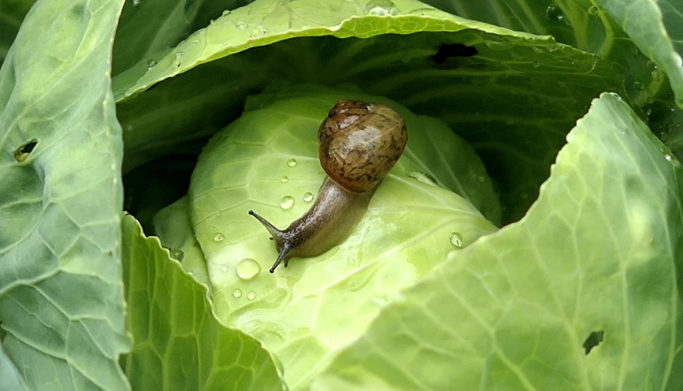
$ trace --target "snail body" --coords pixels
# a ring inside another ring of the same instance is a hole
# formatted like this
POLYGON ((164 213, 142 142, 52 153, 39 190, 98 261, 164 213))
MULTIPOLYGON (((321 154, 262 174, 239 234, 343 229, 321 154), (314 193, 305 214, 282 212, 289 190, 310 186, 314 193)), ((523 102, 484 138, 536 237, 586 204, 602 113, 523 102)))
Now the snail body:
POLYGON ((363 216, 378 185, 399 159, 407 142, 407 131, 404 121, 399 114, 388 106, 349 100, 340 100, 330 111, 318 130, 320 164, 328 176, 324 181, 312 206, 303 216, 293 222, 285 230, 280 230, 253 211, 248 211, 272 234, 279 256, 270 270, 271 274, 282 261, 287 266, 290 257, 310 257, 322 254, 345 240, 363 216))

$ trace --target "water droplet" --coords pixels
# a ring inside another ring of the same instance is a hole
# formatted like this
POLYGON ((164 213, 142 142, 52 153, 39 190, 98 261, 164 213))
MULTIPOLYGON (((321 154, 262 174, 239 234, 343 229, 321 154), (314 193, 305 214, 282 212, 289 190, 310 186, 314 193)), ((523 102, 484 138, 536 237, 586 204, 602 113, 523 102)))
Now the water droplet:
POLYGON ((222 285, 223 288, 225 288, 229 285, 228 282, 224 282, 222 285))
POLYGON ((226 16, 230 14, 231 12, 231 10, 225 10, 222 12, 222 16, 226 16))
POLYGON ((200 41, 196 39, 192 41, 191 44, 194 45, 198 44, 199 42, 200 41))
POLYGON ((541 65, 537 62, 533 62, 535 63, 532 63, 532 66, 535 68, 537 68, 541 65))
POLYGON ((260 26, 252 30, 251 35, 253 37, 260 37, 266 34, 267 34, 268 30, 264 27, 260 26))
POLYGON ((216 233, 213 238, 214 241, 216 242, 220 242, 224 240, 224 236, 220 233, 216 233))
POLYGON ((303 201, 306 202, 310 202, 314 199, 314 195, 312 193, 308 192, 306 192, 303 197, 303 201))
POLYGON ((463 239, 462 235, 458 232, 452 232, 450 235, 450 243, 454 246, 458 248, 461 248, 463 244, 463 239))
POLYGON ((239 20, 235 22, 235 25, 238 29, 243 30, 247 28, 247 24, 244 22, 239 20))
POLYGON ((228 271, 228 267, 229 266, 225 265, 221 267, 221 271, 226 272, 228 271))
POLYGON ((294 167, 298 164, 297 163, 296 159, 292 158, 288 160, 287 165, 290 167, 294 167))
POLYGON ((184 256, 184 252, 180 250, 176 249, 175 249, 170 252, 170 254, 171 258, 176 260, 180 262, 181 261, 183 260, 184 256))
POLYGON ((281 177, 280 181, 283 183, 287 183, 288 181, 288 177, 286 176, 282 176, 284 177, 281 177))
POLYGON ((235 298, 237 298, 241 297, 242 293, 240 289, 235 289, 232 293, 235 298))
POLYGON ((183 56, 183 52, 182 51, 178 51, 175 55, 176 58, 181 58, 183 56))
POLYGON ((588 10, 589 14, 594 15, 596 15, 597 14, 599 10, 597 6, 590 6, 588 10))
POLYGON ((561 10, 554 6, 549 6, 546 10, 546 15, 549 20, 554 21, 561 21, 564 17, 561 10))
POLYGON ((250 300, 254 300, 256 297, 256 293, 252 291, 248 293, 247 298, 250 300))
POLYGON ((293 197, 289 196, 282 197, 280 205, 282 209, 288 210, 289 209, 293 206, 295 201, 293 197))
POLYGON ((209 24, 211 25, 212 24, 215 22, 214 19, 211 19, 209 24))
POLYGON ((259 263, 253 259, 249 258, 245 258, 240 261, 237 266, 236 270, 238 277, 244 280, 249 280, 255 277, 259 273, 261 269, 259 263))
POLYGON ((665 158, 667 161, 672 162, 673 160, 673 156, 668 154, 667 155, 666 153, 665 158))
POLYGON ((142 0, 134 0, 133 1, 132 0, 133 6, 137 6, 140 5, 141 1, 142 0))
POLYGON ((155 60, 151 59, 147 62, 148 71, 149 70, 151 70, 155 65, 156 67, 157 63, 155 60))
POLYGON ((366 15, 381 16, 395 16, 399 14, 398 10, 396 6, 392 1, 388 0, 371 0, 366 6, 363 11, 366 15))
POLYGON ((643 90, 645 87, 644 83, 637 81, 633 84, 634 89, 639 90, 643 90))
POLYGON ((181 67, 181 62, 179 61, 177 61, 175 65, 178 69, 179 68, 181 67))

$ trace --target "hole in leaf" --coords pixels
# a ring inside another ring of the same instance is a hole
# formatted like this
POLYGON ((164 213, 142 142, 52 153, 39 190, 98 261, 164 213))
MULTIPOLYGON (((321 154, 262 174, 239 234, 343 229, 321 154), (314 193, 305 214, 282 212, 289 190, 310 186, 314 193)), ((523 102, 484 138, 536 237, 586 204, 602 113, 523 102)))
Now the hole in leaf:
POLYGON ((437 64, 442 64, 450 58, 457 57, 472 57, 478 53, 476 48, 468 46, 461 44, 442 44, 436 54, 433 55, 433 61, 437 64))
POLYGON ((597 346, 603 341, 604 337, 604 331, 594 331, 593 333, 592 331, 583 344, 583 346, 585 350, 585 354, 588 355, 593 348, 597 346))
POLYGON ((32 140, 19 147, 15 152, 15 158, 19 163, 23 162, 28 158, 30 154, 34 149, 37 144, 38 141, 35 139, 32 140))

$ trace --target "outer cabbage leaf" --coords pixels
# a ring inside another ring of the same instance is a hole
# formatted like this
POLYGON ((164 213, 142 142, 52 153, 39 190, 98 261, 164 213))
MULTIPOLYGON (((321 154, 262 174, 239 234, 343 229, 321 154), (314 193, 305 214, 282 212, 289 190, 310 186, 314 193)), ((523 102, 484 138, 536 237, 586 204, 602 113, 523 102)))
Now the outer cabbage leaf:
POLYGON ((667 75, 679 106, 683 109, 683 66, 680 54, 683 48, 683 4, 679 1, 662 1, 658 2, 647 0, 595 0, 605 8, 616 22, 620 24, 623 29, 644 54, 654 61, 667 75))
POLYGON ((447 390, 457 384, 459 389, 551 390, 584 390, 607 389, 634 390, 678 390, 683 384, 681 299, 677 289, 683 275, 680 263, 683 252, 683 207, 681 196, 683 169, 624 102, 612 94, 603 94, 568 136, 569 143, 561 150, 548 181, 542 187, 539 199, 521 221, 481 239, 454 256, 383 311, 362 338, 343 352, 317 381, 312 389, 357 390, 447 390))
POLYGON ((132 351, 124 360, 123 365, 134 389, 143 390, 266 390, 284 389, 271 356, 258 342, 239 331, 226 328, 215 318, 208 300, 206 287, 195 282, 188 274, 184 273, 179 263, 169 258, 169 252, 161 248, 157 237, 145 238, 140 226, 132 216, 126 215, 123 220, 123 254, 126 291, 130 312, 127 322, 135 341, 132 351))
POLYGON ((14 365, 4 352, 0 343, 0 391, 25 391, 26 389, 15 366, 14 365))
POLYGON ((127 390, 129 385, 118 364, 119 355, 129 350, 130 342, 125 332, 125 307, 119 259, 121 250, 120 219, 122 204, 121 165, 123 148, 109 78, 111 47, 122 0, 55 0, 38 2, 26 18, 0 73, 0 219, 3 227, 0 231, 0 319, 4 331, 3 348, 8 357, 14 362, 26 387, 31 390, 78 389, 127 390))
MULTIPOLYGON (((261 109, 248 112, 212 138, 199 159, 192 177, 189 194, 190 215, 196 237, 206 257, 213 293, 214 307, 220 319, 257 338, 282 361, 287 384, 292 388, 305 389, 313 374, 325 365, 330 355, 356 338, 384 305, 392 300, 398 290, 411 285, 454 250, 496 230, 469 202, 422 177, 415 179, 408 175, 415 152, 409 142, 404 155, 378 188, 363 219, 345 242, 318 257, 291 260, 287 268, 280 267, 273 275, 267 272, 278 255, 267 232, 247 211, 253 209, 281 228, 302 215, 310 206, 325 176, 318 159, 317 128, 337 99, 332 93, 304 98, 285 99, 261 109)), ((407 117, 409 140, 417 141, 430 133, 427 122, 392 104, 407 117)), ((462 166, 459 175, 466 178, 471 171, 462 166)), ((453 135, 450 145, 464 142, 453 135)), ((471 162, 475 168, 478 163, 475 155, 471 162)))
POLYGON ((249 0, 128 0, 121 15, 114 46, 113 67, 113 74, 115 75, 129 68, 138 62, 144 59, 149 67, 153 66, 155 59, 161 57, 195 30, 206 27, 212 20, 218 18, 225 12, 243 6, 249 0))

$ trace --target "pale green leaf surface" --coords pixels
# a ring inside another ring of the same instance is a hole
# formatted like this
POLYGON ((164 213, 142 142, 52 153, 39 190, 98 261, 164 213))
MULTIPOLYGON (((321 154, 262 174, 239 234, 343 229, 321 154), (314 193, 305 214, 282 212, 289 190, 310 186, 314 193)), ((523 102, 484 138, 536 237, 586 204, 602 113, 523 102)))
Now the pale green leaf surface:
POLYGON ((0 217, 3 227, 0 231, 0 318, 5 335, 3 342, 4 351, 14 363, 27 388, 31 390, 127 390, 129 385, 118 364, 119 355, 128 351, 130 343, 125 331, 125 307, 119 259, 121 250, 120 221, 122 203, 121 164, 123 148, 109 78, 111 45, 122 2, 109 0, 50 0, 37 3, 24 22, 0 73, 0 217), (37 143, 32 151, 17 155, 19 148, 33 140, 37 143))
POLYGON ((126 215, 123 220, 123 249, 124 277, 127 299, 130 311, 127 323, 135 341, 132 351, 125 359, 123 365, 134 389, 139 390, 237 390, 242 391, 281 390, 285 389, 270 354, 255 340, 239 331, 227 328, 216 319, 208 300, 206 287, 195 282, 191 276, 185 273, 178 262, 169 258, 169 252, 161 247, 159 240, 154 237, 145 237, 139 224, 132 216, 126 215))
POLYGON ((624 30, 643 53, 652 60, 667 74, 679 106, 683 108, 683 66, 681 56, 681 50, 683 46, 683 31, 680 26, 683 21, 683 4, 679 1, 671 1, 659 2, 648 0, 596 0, 624 30), (674 34, 672 38, 667 28, 674 34), (662 15, 664 10, 666 17, 662 15))
MULTIPOLYGON (((294 389, 305 389, 313 374, 324 366, 332 353, 355 339, 384 305, 392 300, 397 290, 411 285, 438 263, 444 260, 449 251, 468 244, 480 237, 496 230, 469 202, 422 177, 418 180, 409 176, 413 151, 409 140, 404 155, 377 190, 364 217, 347 240, 320 256, 305 259, 293 258, 287 268, 280 267, 273 275, 267 272, 278 255, 268 233, 247 211, 251 208, 282 228, 303 214, 310 206, 325 176, 318 159, 317 128, 337 99, 335 94, 318 94, 310 97, 286 99, 260 109, 247 112, 211 140, 200 157, 192 178, 189 194, 190 214, 195 234, 206 257, 216 312, 221 319, 258 339, 282 361, 287 384, 294 389)), ((422 122, 406 111, 410 140, 417 140, 431 131, 428 127, 410 127, 422 122)), ((448 145, 464 142, 453 135, 448 145)), ((461 175, 467 176, 470 172, 463 167, 461 175)))
POLYGON ((0 344, 0 391, 25 391, 26 389, 15 366, 3 351, 2 344, 0 344))
POLYGON ((681 317, 681 301, 678 294, 676 262, 682 258, 683 208, 680 189, 683 179, 683 169, 624 102, 613 94, 603 94, 568 136, 568 144, 561 150, 536 203, 522 220, 480 240, 455 255, 383 311, 362 338, 343 352, 316 382, 313 390, 446 390, 453 389, 522 390, 677 390, 683 385, 681 317), (587 354, 582 346, 591 332, 604 331, 604 340, 587 354))
POLYGON ((189 211, 189 205, 186 195, 172 204, 160 210, 154 217, 153 221, 155 236, 159 237, 162 246, 170 250, 171 257, 179 261, 184 271, 191 274, 196 281, 206 285, 210 291, 211 287, 208 275, 206 260, 200 246, 195 237, 190 220, 189 211))
MULTIPOLYGON (((188 38, 148 72, 146 64, 117 76, 119 118, 123 125, 127 160, 126 171, 158 156, 199 150, 205 139, 239 116, 246 95, 262 91, 273 80, 316 83, 334 86, 341 83, 355 84, 364 92, 387 97, 404 105, 416 113, 433 116, 444 121, 474 147, 499 185, 503 210, 503 223, 519 219, 536 197, 538 187, 549 173, 548 168, 576 119, 585 112, 591 99, 604 91, 623 91, 623 83, 609 62, 600 60, 597 56, 556 44, 549 38, 517 33, 427 10, 392 17, 364 16, 362 5, 355 10, 357 16, 323 29, 331 19, 317 14, 313 3, 297 2, 297 11, 261 0, 235 11, 188 38), (438 64, 433 60, 443 45, 466 45, 474 48, 477 55, 468 57, 446 54, 438 64), (289 25, 277 22, 292 17, 295 28, 288 33, 274 34, 289 25), (337 39, 355 33, 364 36, 383 32, 408 35, 386 34, 363 39, 351 38, 337 39), (260 26, 268 30, 262 37, 249 37, 247 33, 260 26), (133 97, 128 95, 169 77, 152 89, 133 97), (266 44, 209 63, 199 64, 253 46, 266 44), (239 21, 248 22, 245 32, 233 26, 239 21), (303 12, 311 17, 303 22, 295 17, 303 12), (312 34, 333 34, 323 37, 305 37, 312 34)), ((328 6, 341 9, 349 4, 335 1, 328 6)), ((396 5, 403 12, 403 2, 396 5)))

